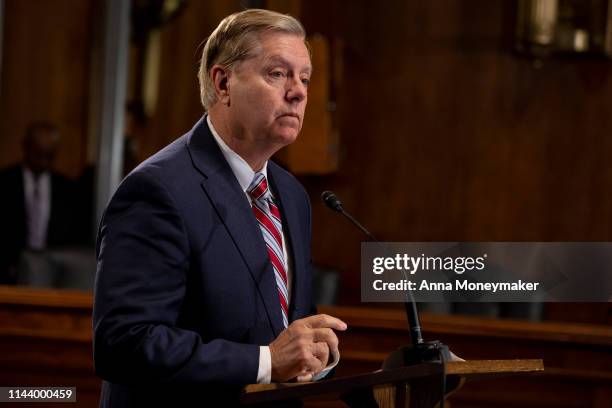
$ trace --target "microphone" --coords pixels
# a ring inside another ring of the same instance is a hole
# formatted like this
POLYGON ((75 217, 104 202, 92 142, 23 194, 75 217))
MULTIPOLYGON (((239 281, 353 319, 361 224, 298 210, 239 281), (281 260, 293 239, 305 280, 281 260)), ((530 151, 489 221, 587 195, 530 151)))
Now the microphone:
POLYGON ((330 191, 326 191, 322 193, 321 197, 327 207, 334 211, 339 212, 348 219, 369 238, 370 241, 374 242, 378 242, 378 240, 362 225, 348 213, 344 211, 342 203, 334 193, 330 191))
POLYGON ((343 210, 342 203, 333 192, 329 191, 324 191, 321 196, 322 199, 327 206, 331 209, 335 211, 342 212, 343 210))
MULTIPOLYGON (((438 361, 442 362, 450 360, 450 352, 447 346, 438 341, 424 342, 422 335, 417 305, 411 290, 406 290, 404 294, 406 298, 404 302, 412 347, 404 347, 391 354, 384 362, 383 368, 395 368, 418 363, 438 361)), ((340 213, 350 221, 368 237, 370 241, 375 242, 382 245, 369 231, 347 212, 344 209, 341 201, 332 191, 326 191, 321 194, 321 197, 326 206, 332 210, 340 213)), ((406 272, 402 270, 405 279, 408 280, 406 272)))

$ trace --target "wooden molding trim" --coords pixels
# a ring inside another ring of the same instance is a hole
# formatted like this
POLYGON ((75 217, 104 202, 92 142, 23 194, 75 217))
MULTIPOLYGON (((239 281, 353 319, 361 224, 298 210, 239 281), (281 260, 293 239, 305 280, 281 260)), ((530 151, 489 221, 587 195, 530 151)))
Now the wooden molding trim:
MULTIPOLYGON (((454 315, 438 315, 423 313, 421 317, 421 323, 425 332, 476 336, 513 338, 535 340, 608 346, 612 346, 612 327, 603 325, 579 324, 560 322, 533 322, 518 320, 510 320, 454 315)), ((320 306, 319 313, 329 314, 345 321, 351 328, 376 328, 384 330, 401 331, 407 331, 407 323, 403 309, 373 308, 344 307, 338 306, 320 306)))
POLYGON ((0 285, 0 305, 42 306, 50 308, 57 308, 84 309, 91 310, 93 303, 93 295, 88 292, 73 290, 42 288, 38 288, 19 286, 12 286, 0 285))

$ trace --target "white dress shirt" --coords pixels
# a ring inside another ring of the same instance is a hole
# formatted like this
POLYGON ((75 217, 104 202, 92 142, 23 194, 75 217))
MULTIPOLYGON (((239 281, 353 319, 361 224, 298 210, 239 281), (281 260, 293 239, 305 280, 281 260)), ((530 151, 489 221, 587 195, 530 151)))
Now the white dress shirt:
MULTIPOLYGON (((215 139, 221 150, 224 157, 230 166, 249 202, 252 202, 247 190, 253 180, 256 173, 244 159, 230 148, 218 134, 212 123, 208 114, 206 116, 207 123, 215 139)), ((260 346, 259 365, 257 379, 257 383, 271 383, 271 356, 269 346, 260 346)), ((287 275, 288 304, 290 303, 292 270, 290 266, 289 255, 286 245, 287 237, 283 229, 283 249, 285 268, 287 275)), ((327 375, 332 368, 336 366, 340 356, 333 355, 334 362, 327 367, 312 379, 317 380, 322 378, 327 375)), ((267 178, 267 160, 260 171, 267 178)))
POLYGON ((23 174, 24 192, 27 233, 27 245, 30 249, 39 250, 45 249, 48 226, 51 208, 51 180, 49 172, 45 172, 36 177, 32 171, 25 166, 22 168, 23 174))

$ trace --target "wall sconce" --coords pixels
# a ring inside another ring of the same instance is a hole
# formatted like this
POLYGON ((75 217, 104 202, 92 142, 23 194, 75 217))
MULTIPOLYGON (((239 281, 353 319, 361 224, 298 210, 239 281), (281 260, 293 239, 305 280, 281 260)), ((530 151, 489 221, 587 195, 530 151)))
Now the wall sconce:
POLYGON ((138 113, 137 117, 140 121, 145 120, 154 114, 158 98, 161 64, 161 30, 165 25, 179 16, 187 4, 186 0, 132 0, 132 22, 132 79, 129 92, 133 111, 138 113))
POLYGON ((612 57, 612 0, 593 0, 589 1, 567 0, 520 0, 518 4, 515 49, 521 54, 525 54, 538 59, 543 59, 552 55, 578 55, 596 57, 612 57))

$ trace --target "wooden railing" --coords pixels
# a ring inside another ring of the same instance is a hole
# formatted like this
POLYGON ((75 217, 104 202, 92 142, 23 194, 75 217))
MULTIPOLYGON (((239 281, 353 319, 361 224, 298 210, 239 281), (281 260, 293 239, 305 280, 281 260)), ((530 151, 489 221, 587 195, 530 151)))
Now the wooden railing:
MULTIPOLYGON (((600 325, 588 325, 546 322, 541 323, 468 317, 422 314, 422 324, 426 340, 441 340, 460 356, 466 359, 544 359, 545 373, 524 377, 513 377, 468 384, 451 398, 451 407, 603 407, 612 407, 612 327, 600 325)), ((60 385, 77 387, 77 406, 96 406, 101 382, 94 374, 91 343, 92 333, 91 321, 92 297, 89 293, 0 286, 0 385, 60 385)), ((318 311, 341 318, 349 324, 347 332, 340 334, 341 362, 337 370, 337 376, 377 370, 385 356, 398 347, 408 343, 408 333, 402 309, 333 307, 321 307, 318 311)))
MULTIPOLYGON (((468 384, 451 398, 451 407, 612 407, 612 326, 544 322, 532 322, 474 317, 423 314, 421 319, 425 340, 440 340, 459 356, 469 360, 496 359, 544 359, 545 370, 543 374, 523 377, 519 376, 468 384)), ((401 345, 409 343, 407 325, 403 309, 386 309, 331 307, 320 307, 318 312, 331 314, 346 321, 350 329, 339 335, 342 358, 337 375, 348 375, 377 369, 386 355, 401 345)))

